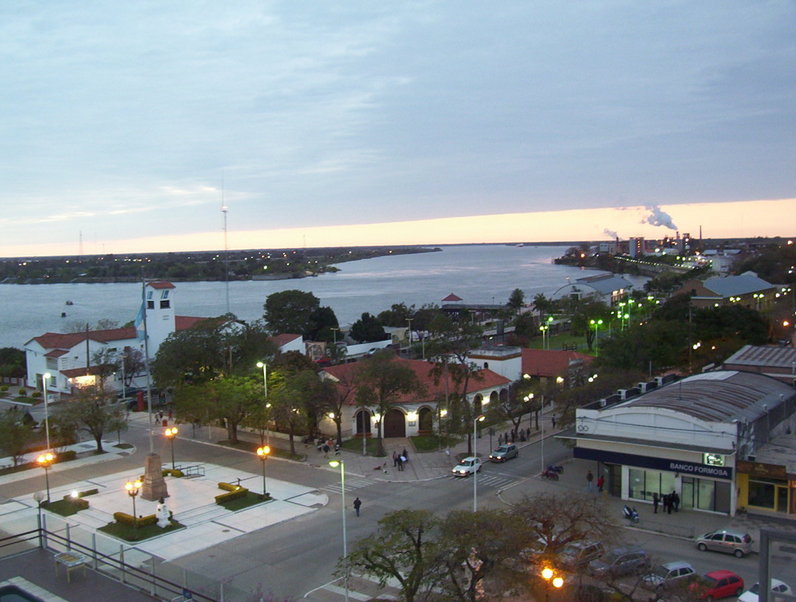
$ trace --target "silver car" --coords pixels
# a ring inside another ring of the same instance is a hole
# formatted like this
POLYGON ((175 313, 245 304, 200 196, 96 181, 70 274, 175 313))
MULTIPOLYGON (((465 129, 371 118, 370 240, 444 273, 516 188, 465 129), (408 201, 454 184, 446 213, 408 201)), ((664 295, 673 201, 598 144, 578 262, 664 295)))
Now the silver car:
POLYGON ((663 591, 665 589, 698 576, 691 564, 684 561, 673 561, 656 566, 653 571, 642 578, 642 587, 651 590, 663 591))
POLYGON ((700 551, 704 551, 708 550, 732 554, 739 558, 741 558, 752 551, 752 537, 747 533, 723 529, 704 534, 696 539, 696 546, 700 551))

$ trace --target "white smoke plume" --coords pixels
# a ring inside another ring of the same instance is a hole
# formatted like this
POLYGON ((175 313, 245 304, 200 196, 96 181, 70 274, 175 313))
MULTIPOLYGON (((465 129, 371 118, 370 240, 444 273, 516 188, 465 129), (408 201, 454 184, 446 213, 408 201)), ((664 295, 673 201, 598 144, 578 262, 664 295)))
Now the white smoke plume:
POLYGON ((641 223, 646 223, 655 226, 662 226, 673 230, 677 230, 677 226, 673 222, 670 216, 656 205, 650 205, 645 208, 652 213, 646 217, 641 219, 641 223))

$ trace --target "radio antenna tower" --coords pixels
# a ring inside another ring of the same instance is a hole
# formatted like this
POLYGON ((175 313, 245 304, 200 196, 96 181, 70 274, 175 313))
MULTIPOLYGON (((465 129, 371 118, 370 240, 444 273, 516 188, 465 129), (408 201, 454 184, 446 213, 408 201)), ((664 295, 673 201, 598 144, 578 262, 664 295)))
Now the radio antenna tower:
POLYGON ((223 215, 224 248, 225 283, 226 307, 226 313, 230 314, 229 280, 228 253, 227 221, 228 208, 224 201, 224 188, 223 173, 222 175, 222 180, 221 211, 223 215))

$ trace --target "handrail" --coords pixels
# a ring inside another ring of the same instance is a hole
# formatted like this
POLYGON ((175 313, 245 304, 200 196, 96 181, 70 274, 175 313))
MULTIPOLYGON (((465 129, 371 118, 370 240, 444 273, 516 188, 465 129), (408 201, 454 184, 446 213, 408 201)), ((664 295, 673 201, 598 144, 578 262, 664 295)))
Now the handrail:
POLYGON ((43 537, 58 541, 59 543, 87 554, 94 560, 115 569, 122 571, 135 577, 153 584, 173 594, 182 595, 187 591, 192 595, 192 599, 210 602, 217 602, 215 599, 154 574, 148 572, 136 566, 130 565, 118 558, 105 554, 78 542, 69 539, 58 533, 42 528, 32 530, 0 538, 0 549, 8 546, 43 537), (25 536, 31 536, 24 539, 19 539, 25 536))

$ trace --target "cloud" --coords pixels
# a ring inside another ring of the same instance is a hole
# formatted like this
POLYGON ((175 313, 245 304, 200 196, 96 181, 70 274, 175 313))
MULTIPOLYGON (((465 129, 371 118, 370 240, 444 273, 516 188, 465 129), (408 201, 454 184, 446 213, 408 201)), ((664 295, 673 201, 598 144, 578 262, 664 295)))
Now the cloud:
POLYGON ((645 223, 654 226, 662 226, 673 230, 677 230, 677 226, 673 222, 670 216, 656 205, 650 205, 645 208, 652 213, 642 219, 640 223, 645 223))

